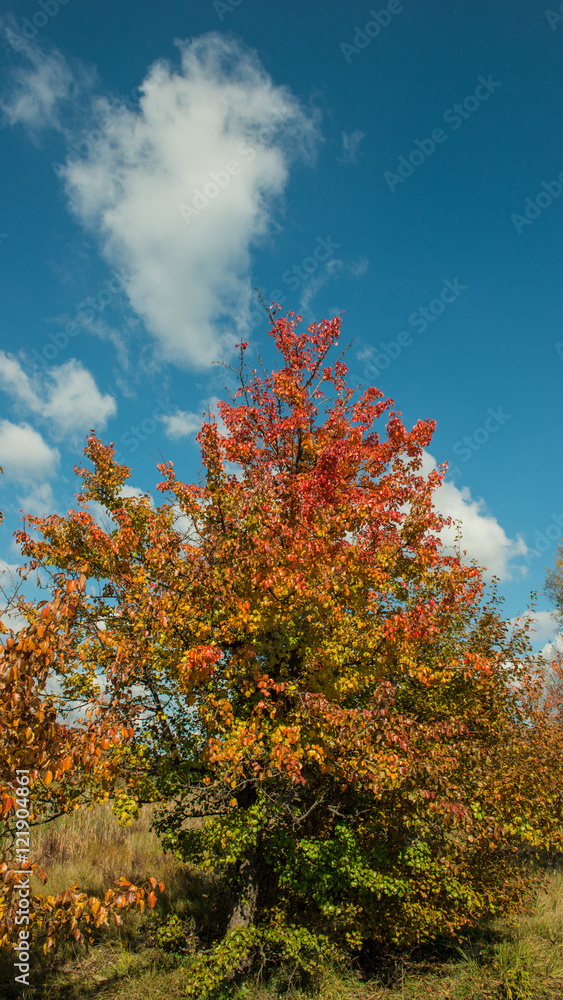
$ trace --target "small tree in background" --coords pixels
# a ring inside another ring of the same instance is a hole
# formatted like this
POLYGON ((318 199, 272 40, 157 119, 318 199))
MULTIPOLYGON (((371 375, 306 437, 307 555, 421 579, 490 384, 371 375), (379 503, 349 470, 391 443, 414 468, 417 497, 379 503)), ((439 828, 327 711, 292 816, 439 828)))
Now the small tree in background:
MULTIPOLYGON (((546 704, 546 709, 563 725, 563 650, 556 646, 552 656, 547 663, 546 704)), ((555 606, 555 616, 561 628, 563 628, 563 540, 559 546, 555 558, 555 568, 547 570, 544 592, 552 601, 555 606)))
POLYGON ((408 432, 392 402, 373 387, 360 394, 346 384, 346 364, 326 361, 339 336, 338 319, 297 331, 298 318, 274 316, 271 329, 281 366, 270 373, 245 366, 247 344, 240 344, 239 388, 232 403, 218 403, 225 434, 211 418, 199 434, 205 473, 203 484, 184 484, 168 462, 160 466, 167 503, 155 509, 149 499, 121 495, 131 471, 114 461, 114 449, 91 437, 85 450, 93 468, 77 470, 83 480, 79 509, 63 517, 29 518, 42 540, 20 533, 23 552, 35 567, 60 573, 59 581, 84 576, 98 593, 78 602, 65 632, 71 649, 64 679, 65 695, 95 704, 94 728, 121 722, 124 742, 107 760, 126 780, 131 801, 161 800, 157 824, 164 847, 222 878, 231 891, 230 907, 217 922, 216 940, 192 962, 187 992, 201 997, 230 975, 257 962, 292 961, 313 972, 326 954, 349 957, 372 947, 403 946, 461 933, 492 914, 517 912, 536 878, 522 861, 522 846, 537 850, 561 844, 563 752, 543 702, 526 626, 509 629, 495 592, 484 602, 481 570, 442 552, 438 534, 447 522, 434 510, 433 496, 445 473, 421 474, 422 450, 430 443, 435 423, 421 420, 408 432), (113 525, 105 532, 86 509, 91 500, 104 507, 113 525), (189 816, 205 820, 200 829, 185 829, 189 816), (375 429, 386 416, 385 435, 375 429))
POLYGON ((559 545, 555 558, 555 568, 547 570, 545 587, 544 588, 546 594, 552 601, 555 606, 555 613, 561 626, 563 626, 563 539, 559 545))

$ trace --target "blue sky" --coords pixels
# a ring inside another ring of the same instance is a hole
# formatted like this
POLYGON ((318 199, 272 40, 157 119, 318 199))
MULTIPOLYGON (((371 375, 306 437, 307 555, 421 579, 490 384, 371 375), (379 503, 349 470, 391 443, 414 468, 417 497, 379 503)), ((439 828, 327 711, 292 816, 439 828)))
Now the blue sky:
MULTIPOLYGON (((563 227, 563 145, 556 131, 562 106, 563 12, 540 4, 418 2, 261 4, 256 0, 187 3, 111 0, 37 0, 4 7, 1 22, 0 108, 3 179, 0 195, 2 334, 0 361, 0 505, 7 517, 0 531, 0 555, 6 574, 19 558, 11 534, 19 525, 19 509, 34 513, 63 512, 73 505, 74 473, 91 426, 133 467, 132 489, 155 494, 156 460, 171 459, 184 479, 194 480, 201 466, 196 434, 204 410, 225 395, 229 372, 212 361, 232 362, 239 333, 272 364, 274 359, 254 287, 312 321, 343 311, 342 345, 349 344, 350 381, 376 385, 394 400, 408 426, 424 417, 438 422, 424 468, 447 459, 451 470, 435 501, 443 513, 461 519, 464 548, 499 579, 507 617, 524 613, 532 590, 541 590, 563 532, 563 482, 560 455, 563 373, 563 287, 560 274, 563 227)), ((541 649, 556 633, 549 602, 540 595, 536 646, 541 649)))

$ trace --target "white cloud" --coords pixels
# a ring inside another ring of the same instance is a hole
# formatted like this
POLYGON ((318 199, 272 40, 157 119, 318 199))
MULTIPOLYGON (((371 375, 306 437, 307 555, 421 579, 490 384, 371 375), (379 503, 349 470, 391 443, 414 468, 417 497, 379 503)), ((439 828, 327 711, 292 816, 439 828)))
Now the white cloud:
POLYGON ((362 255, 361 255, 357 262, 352 262, 349 266, 351 273, 356 277, 362 277, 368 271, 370 263, 368 258, 362 255))
POLYGON ((515 623, 519 623, 528 620, 531 624, 529 635, 531 640, 536 645, 543 642, 543 644, 538 654, 546 660, 551 660, 557 655, 563 654, 563 633, 554 611, 536 611, 527 613, 511 620, 515 623))
POLYGON ((341 136, 342 142, 342 155, 336 158, 340 161, 338 162, 355 164, 357 161, 357 152, 360 143, 366 134, 358 129, 349 134, 343 131, 341 136))
POLYGON ((108 418, 116 414, 116 404, 114 398, 107 394, 101 394, 92 375, 75 358, 62 365, 49 371, 50 384, 45 387, 46 397, 43 412, 46 417, 52 420, 58 432, 62 435, 71 434, 88 430, 94 426, 98 429, 105 428, 108 418))
POLYGON ((183 437, 191 436, 196 434, 201 430, 203 421, 202 416, 192 412, 183 411, 178 409, 175 413, 164 415, 160 418, 165 426, 165 432, 166 436, 173 440, 177 440, 183 437))
POLYGON ((29 624, 27 620, 17 612, 13 610, 10 611, 4 610, 0 606, 0 619, 4 625, 15 633, 20 631, 29 624))
POLYGON ((24 65, 12 68, 10 75, 10 87, 7 93, 0 98, 0 109, 3 113, 5 123, 12 125, 21 124, 28 132, 34 143, 40 132, 50 128, 65 134, 66 130, 61 118, 61 108, 75 106, 77 95, 91 86, 95 75, 78 61, 74 60, 72 68, 56 49, 47 53, 18 32, 13 18, 8 15, 0 18, 0 30, 12 52, 23 61, 24 65))
POLYGON ((49 447, 38 432, 27 423, 15 424, 7 420, 0 420, 0 464, 4 470, 6 477, 25 484, 47 479, 55 474, 60 460, 60 456, 58 450, 49 447))
POLYGON ((247 319, 252 293, 250 275, 252 245, 271 231, 274 207, 278 206, 288 181, 290 163, 295 156, 310 157, 317 137, 316 117, 305 113, 287 87, 276 87, 260 65, 256 54, 223 35, 212 33, 188 42, 179 42, 182 69, 175 71, 164 61, 154 64, 143 83, 139 112, 110 105, 104 97, 96 100, 94 108, 98 139, 85 159, 69 161, 61 171, 72 211, 84 226, 98 234, 105 258, 127 274, 126 291, 132 306, 159 343, 160 355, 180 365, 206 366, 230 348, 247 319))
POLYGON ((0 591, 6 591, 6 589, 13 586, 15 582, 20 582, 21 579, 18 575, 19 564, 13 563, 9 563, 0 557, 0 591))
POLYGON ((37 483, 24 495, 17 497, 26 513, 41 516, 49 515, 55 512, 56 504, 52 489, 49 483, 37 483))
MULTIPOLYGON (((434 506, 439 513, 446 517, 451 517, 456 521, 461 521, 461 550, 467 550, 467 555, 463 557, 463 561, 469 563, 474 559, 487 570, 483 573, 484 579, 490 579, 495 574, 500 580, 511 581, 515 572, 523 575, 524 567, 511 565, 513 559, 527 554, 527 545, 520 534, 515 540, 509 538, 495 517, 488 512, 483 498, 473 499, 467 486, 459 489, 450 481, 445 480, 433 495, 434 506)), ((444 544, 444 550, 453 551, 456 534, 456 524, 444 528, 440 536, 444 544)), ((425 475, 437 468, 437 462, 431 454, 424 450, 421 472, 425 475)))
POLYGON ((516 618, 510 619, 510 621, 516 624, 525 621, 530 621, 531 625, 530 632, 530 636, 534 643, 542 642, 550 645, 555 639, 558 628, 556 619, 552 611, 537 611, 535 612, 529 612, 516 618))
POLYGON ((563 634, 559 633, 554 635, 553 639, 545 644, 540 653, 548 660, 553 659, 557 656, 563 656, 563 634))
POLYGON ((175 530, 179 532, 183 537, 185 541, 188 541, 192 544, 199 544, 199 536, 193 525, 192 519, 182 513, 179 506, 176 504, 172 506, 175 517, 173 525, 175 530))
POLYGON ((108 418, 116 414, 116 403, 111 395, 100 393, 93 376, 74 358, 60 366, 52 367, 44 374, 31 377, 26 373, 17 359, 0 351, 0 388, 10 395, 19 405, 49 421, 56 436, 74 438, 93 428, 102 429, 106 426, 108 418))
MULTIPOLYGON (((102 504, 95 500, 90 499, 86 506, 87 511, 90 513, 94 520, 106 533, 110 533, 118 527, 118 524, 102 504)), ((154 502, 153 498, 149 492, 140 488, 125 484, 120 490, 118 495, 124 498, 147 498, 150 502, 151 507, 154 508, 154 502)))
POLYGON ((120 489, 119 495, 124 498, 133 498, 137 499, 141 498, 150 500, 150 504, 154 509, 154 502, 152 496, 148 491, 136 487, 125 485, 120 489))
POLYGON ((70 69, 58 59, 51 56, 43 56, 40 63, 34 59, 34 68, 30 71, 19 69, 14 72, 13 89, 8 97, 0 100, 0 106, 9 125, 22 124, 35 134, 47 126, 61 131, 58 115, 57 103, 70 97, 72 82, 72 75, 70 69))
POLYGON ((86 507, 88 514, 89 512, 97 525, 103 529, 107 533, 111 533, 117 526, 116 522, 109 515, 105 507, 96 500, 90 499, 86 507))
POLYGON ((32 410, 36 409, 38 404, 37 391, 34 387, 32 381, 22 367, 19 361, 13 355, 7 355, 4 351, 0 351, 0 388, 15 399, 24 404, 27 408, 32 410))

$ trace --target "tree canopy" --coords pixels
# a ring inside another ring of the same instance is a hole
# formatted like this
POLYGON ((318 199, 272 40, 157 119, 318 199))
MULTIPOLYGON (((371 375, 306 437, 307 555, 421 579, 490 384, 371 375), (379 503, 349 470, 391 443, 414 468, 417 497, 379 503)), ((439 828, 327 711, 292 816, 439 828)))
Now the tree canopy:
MULTIPOLYGON (((460 933, 493 914, 517 912, 534 880, 522 852, 561 844, 563 756, 552 716, 542 707, 541 684, 524 621, 519 627, 504 621, 495 588, 486 599, 482 570, 443 550, 439 534, 447 523, 433 504, 444 470, 422 475, 422 451, 431 441, 435 422, 421 419, 408 431, 393 403, 376 388, 349 388, 344 360, 328 361, 340 334, 340 320, 324 321, 299 332, 300 318, 273 311, 271 333, 281 360, 274 371, 247 366, 248 344, 241 342, 237 393, 218 405, 222 428, 211 415, 199 434, 204 474, 198 483, 183 483, 171 463, 160 464, 162 504, 123 494, 131 470, 115 461, 115 447, 89 437, 77 509, 64 516, 32 517, 18 537, 30 567, 51 578, 55 597, 48 605, 19 602, 29 626, 2 647, 1 718, 9 733, 4 761, 4 823, 10 824, 16 767, 28 760, 33 768, 32 796, 43 819, 94 798, 115 797, 117 780, 127 784, 117 800, 126 819, 145 801, 159 802, 156 823, 163 845, 183 859, 219 875, 230 888, 230 904, 205 955, 195 957, 188 989, 198 996, 264 952, 276 960, 296 954, 304 968, 314 969, 322 954, 359 954, 375 944, 400 946, 460 933), (57 680, 62 700, 87 707, 88 721, 66 726, 57 720, 55 696, 44 694, 47 677, 57 680), (109 518, 105 528, 92 513, 93 501, 109 518), (186 829, 189 816, 204 820, 198 828, 186 829)), ((10 943, 9 906, 0 902, 4 942, 10 943)), ((149 886, 119 897, 132 906, 149 886)))

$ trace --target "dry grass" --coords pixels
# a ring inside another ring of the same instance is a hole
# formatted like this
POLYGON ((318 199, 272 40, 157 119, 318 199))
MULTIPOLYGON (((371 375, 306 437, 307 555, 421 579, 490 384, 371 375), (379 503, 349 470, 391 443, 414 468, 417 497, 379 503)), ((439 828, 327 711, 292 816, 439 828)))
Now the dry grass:
POLYGON ((172 856, 163 854, 157 836, 150 828, 153 807, 145 805, 140 812, 139 819, 129 827, 120 827, 108 803, 86 811, 80 810, 63 817, 53 823, 38 827, 32 833, 35 855, 49 876, 45 891, 54 894, 76 882, 93 894, 98 894, 110 887, 119 876, 124 875, 136 883, 144 882, 152 874, 170 878, 177 866, 172 856), (153 870, 156 865, 158 872, 153 870))
MULTIPOLYGON (((498 921, 460 951, 452 949, 422 953, 415 959, 396 964, 391 975, 383 965, 364 981, 353 968, 328 967, 317 993, 318 1000, 529 1000, 554 1000, 563 996, 563 869, 550 873, 550 895, 540 894, 532 913, 512 923, 498 921)), ((190 923, 213 933, 213 913, 220 913, 224 897, 213 879, 163 853, 151 825, 152 807, 143 807, 138 820, 131 827, 120 827, 108 805, 70 815, 33 831, 36 856, 49 875, 47 885, 40 890, 52 895, 76 883, 92 894, 101 895, 121 875, 139 884, 152 875, 166 882, 166 894, 159 906, 159 920, 177 916, 185 927, 190 923)), ((12 989, 13 973, 11 956, 3 955, 0 962, 0 980, 7 984, 1 996, 56 1000, 138 1000, 178 1000, 183 996, 185 940, 178 943, 178 954, 165 952, 151 935, 145 918, 131 913, 123 929, 112 928, 88 952, 72 944, 65 945, 47 968, 41 955, 36 956, 37 975, 33 989, 12 989)), ((268 983, 247 982, 224 990, 220 1000, 275 1000, 283 996, 291 1000, 310 1000, 314 993, 286 988, 273 977, 268 983)))

